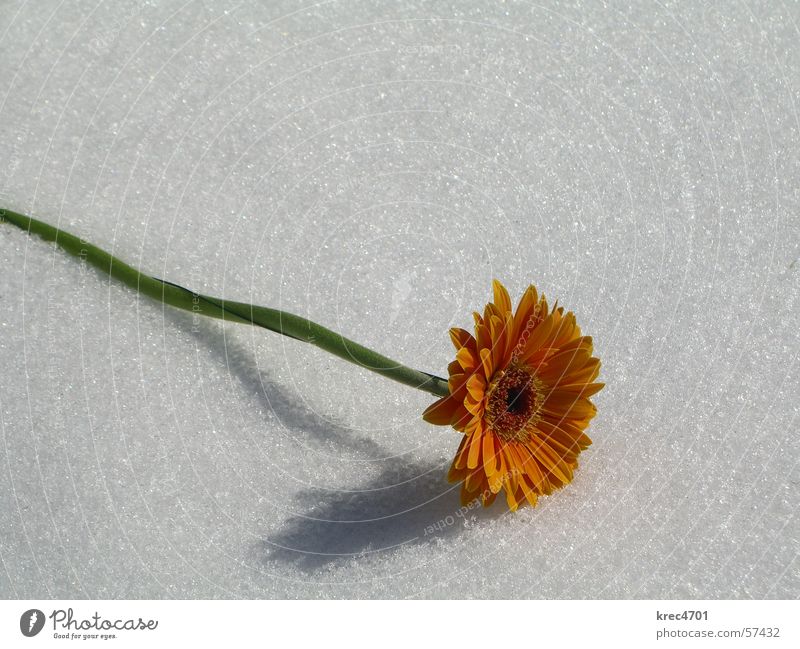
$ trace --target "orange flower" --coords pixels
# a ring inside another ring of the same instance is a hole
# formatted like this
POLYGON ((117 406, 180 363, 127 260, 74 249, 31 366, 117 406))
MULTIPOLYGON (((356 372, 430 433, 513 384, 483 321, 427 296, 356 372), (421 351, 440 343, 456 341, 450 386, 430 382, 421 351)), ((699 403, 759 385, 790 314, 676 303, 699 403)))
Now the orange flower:
POLYGON ((533 284, 527 288, 514 313, 508 292, 496 279, 493 283, 494 301, 486 305, 483 316, 475 312, 475 337, 463 329, 451 328, 450 335, 456 350, 456 358, 448 367, 450 393, 426 409, 422 418, 435 425, 450 425, 464 434, 448 475, 450 482, 462 481, 461 500, 464 506, 479 497, 484 506, 489 506, 503 488, 511 511, 526 502, 535 507, 537 498, 569 483, 578 464, 577 456, 592 443, 584 432, 597 410, 588 399, 605 385, 594 382, 599 372, 600 360, 592 356, 592 338, 581 334, 573 313, 555 306, 550 311, 544 295, 539 296, 533 284))

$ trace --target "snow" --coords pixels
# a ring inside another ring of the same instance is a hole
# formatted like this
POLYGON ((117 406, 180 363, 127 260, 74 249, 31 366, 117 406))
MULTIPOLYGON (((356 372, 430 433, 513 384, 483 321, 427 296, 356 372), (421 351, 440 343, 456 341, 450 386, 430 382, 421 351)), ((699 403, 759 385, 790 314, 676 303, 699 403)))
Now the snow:
POLYGON ((8 598, 462 598, 796 598, 800 593, 798 562, 798 223, 800 163, 800 9, 791 3, 709 5, 703 3, 347 2, 219 2, 25 3, 15 0, 0 9, 0 202, 63 227, 153 274, 213 295, 278 307, 304 315, 416 368, 444 374, 453 354, 446 329, 471 326, 471 311, 486 304, 497 276, 517 299, 529 282, 575 313, 604 363, 592 438, 573 483, 528 510, 463 508, 445 477, 459 434, 420 420, 431 397, 354 367, 307 345, 250 327, 202 320, 153 303, 10 226, 0 226, 0 560, 0 596, 8 598))

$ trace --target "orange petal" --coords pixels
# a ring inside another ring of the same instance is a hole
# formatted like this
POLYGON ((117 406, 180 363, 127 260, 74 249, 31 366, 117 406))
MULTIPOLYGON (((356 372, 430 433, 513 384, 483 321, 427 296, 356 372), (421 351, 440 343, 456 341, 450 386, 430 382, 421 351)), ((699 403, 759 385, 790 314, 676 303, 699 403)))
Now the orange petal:
POLYGON ((466 480, 462 487, 460 495, 460 499, 461 505, 465 507, 474 501, 478 494, 478 492, 471 492, 466 488, 466 480))
POLYGON ((572 312, 569 312, 561 318, 558 330, 552 341, 552 347, 561 347, 576 337, 576 326, 575 317, 572 312))
POLYGON ((543 318, 547 317, 549 310, 547 301, 545 296, 542 294, 539 301, 538 306, 537 304, 538 310, 537 315, 543 319, 543 318))
POLYGON ((555 417, 579 419, 589 418, 590 419, 594 417, 596 413, 596 408, 588 399, 569 394, 562 396, 556 393, 550 393, 542 406, 542 412, 549 414, 555 417))
POLYGON ((488 380, 493 374, 493 366, 491 356, 491 349, 480 349, 480 355, 482 362, 485 375, 488 380))
POLYGON ((493 287, 494 303, 503 314, 512 310, 511 301, 508 292, 501 282, 496 279, 494 279, 492 283, 493 287))
POLYGON ((458 468, 453 465, 451 465, 447 475, 448 482, 453 483, 461 482, 466 476, 467 470, 462 468, 458 468))
POLYGON ((524 466, 526 457, 521 452, 521 444, 514 442, 506 445, 505 448, 510 464, 517 480, 525 471, 524 466))
POLYGON ((494 454, 497 462, 496 467, 496 477, 502 478, 508 472, 509 468, 506 462, 504 454, 501 447, 502 445, 500 441, 492 434, 494 445, 494 454))
POLYGON ((503 359, 503 366, 507 365, 510 361, 514 349, 518 343, 518 341, 514 336, 515 329, 513 315, 507 312, 504 323, 505 339, 506 341, 505 348, 502 355, 503 359))
POLYGON ((599 383, 581 383, 565 385, 559 384, 556 389, 553 390, 552 394, 564 395, 569 394, 586 398, 588 398, 600 391, 605 385, 605 384, 601 382, 599 383))
POLYGON ((575 383, 571 375, 575 372, 581 370, 591 358, 591 353, 583 348, 569 350, 565 352, 560 352, 547 360, 547 366, 539 372, 540 376, 544 379, 551 385, 555 385, 562 382, 567 383, 575 383))
POLYGON ((483 474, 481 470, 473 471, 468 474, 465 481, 465 486, 468 491, 474 493, 479 492, 485 483, 483 474))
POLYGON ((469 423, 473 419, 473 415, 465 409, 457 409, 451 418, 450 425, 461 432, 465 432, 465 429, 469 423))
POLYGON ((472 373, 478 366, 478 360, 475 354, 468 348, 464 347, 456 353, 456 359, 467 374, 472 373))
POLYGON ((521 490, 525 498, 529 504, 534 508, 537 504, 537 496, 534 488, 527 477, 528 476, 523 475, 519 482, 521 490))
POLYGON ((455 360, 448 364, 448 375, 451 376, 454 374, 463 373, 464 371, 460 364, 457 360, 455 360))
POLYGON ((583 368, 578 371, 574 372, 568 377, 568 381, 570 384, 583 383, 590 383, 596 379, 599 373, 600 365, 599 359, 595 358, 591 358, 583 368))
POLYGON ((526 327, 531 317, 534 315, 534 311, 538 298, 536 288, 530 284, 521 297, 514 316, 515 329, 514 336, 516 339, 526 327))
POLYGON ((572 479, 572 469, 544 440, 537 443, 528 445, 536 457, 551 476, 555 477, 562 485, 569 483, 572 479))
POLYGON ((583 450, 592 444, 592 440, 584 433, 582 428, 573 424, 572 422, 563 420, 554 420, 545 416, 542 420, 537 423, 537 428, 546 436, 554 435, 558 434, 560 439, 566 438, 575 441, 583 450))
POLYGON ((518 476, 520 470, 518 461, 513 453, 511 444, 503 444, 501 450, 506 468, 504 475, 504 481, 511 492, 516 492, 518 476))
POLYGON ((482 400, 485 395, 486 385, 486 380, 481 374, 475 373, 468 380, 466 385, 468 393, 477 401, 482 400))
POLYGON ((518 447, 519 455, 523 461, 522 465, 525 473, 539 493, 544 493, 547 485, 547 479, 540 464, 531 450, 527 445, 521 444, 518 447))
POLYGON ((457 351, 465 347, 475 351, 476 348, 476 343, 474 337, 466 330, 459 328, 451 328, 449 331, 450 338, 456 350, 457 351))
POLYGON ((464 373, 457 373, 450 376, 448 380, 448 386, 452 397, 461 387, 465 387, 468 377, 468 375, 464 373))
POLYGON ((484 406, 483 399, 475 400, 471 395, 467 395, 463 403, 466 410, 474 416, 477 417, 482 417, 484 412, 484 406))
POLYGON ((479 353, 485 349, 490 350, 493 343, 489 327, 486 323, 482 323, 475 326, 477 346, 479 353))
POLYGON ((497 471, 498 465, 499 463, 495 453, 494 444, 494 435, 488 434, 483 436, 483 462, 485 474, 489 477, 494 475, 497 471))
POLYGON ((536 326, 530 334, 520 356, 524 359, 530 356, 541 348, 552 332, 554 321, 552 316, 549 316, 536 326))
POLYGON ((491 476, 487 476, 488 487, 491 492, 495 494, 499 493, 502 488, 503 483, 502 480, 502 474, 496 473, 491 476))
POLYGON ((507 505, 511 511, 516 511, 519 505, 512 490, 508 487, 505 489, 507 505))
POLYGON ((593 340, 591 336, 577 336, 566 341, 559 343, 557 339, 555 339, 550 343, 553 348, 559 349, 559 351, 564 352, 581 348, 591 352, 593 348, 593 340))
POLYGON ((484 324, 487 324, 492 317, 500 318, 504 315, 494 303, 490 302, 485 305, 483 317, 484 324))
POLYGON ((479 417, 473 417, 467 424, 464 431, 471 434, 475 432, 482 433, 484 429, 483 423, 483 419, 479 417))
POLYGON ((450 396, 446 396, 438 400, 426 408, 422 416, 424 420, 435 425, 449 425, 451 418, 458 408, 461 407, 461 403, 450 396))
POLYGON ((561 444, 556 437, 543 437, 547 444, 553 451, 558 456, 569 466, 577 466, 577 459, 580 449, 577 444, 565 445, 567 446, 561 444))
POLYGON ((463 436, 455 455, 453 462, 452 467, 456 469, 463 469, 466 467, 467 459, 467 453, 469 449, 468 443, 469 441, 469 436, 463 436))
POLYGON ((467 467, 470 469, 474 469, 478 467, 479 463, 482 440, 483 435, 477 432, 471 435, 469 446, 470 445, 467 463, 467 467))
POLYGON ((504 360, 507 342, 507 337, 505 329, 505 320, 493 315, 489 320, 490 328, 490 333, 492 337, 492 355, 493 367, 497 368, 505 366, 504 360))

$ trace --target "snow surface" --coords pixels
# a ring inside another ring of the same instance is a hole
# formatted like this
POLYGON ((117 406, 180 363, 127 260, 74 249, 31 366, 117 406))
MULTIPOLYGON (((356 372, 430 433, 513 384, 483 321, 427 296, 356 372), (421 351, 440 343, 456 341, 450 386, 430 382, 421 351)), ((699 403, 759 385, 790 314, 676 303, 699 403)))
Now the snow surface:
POLYGON ((301 343, 246 326, 200 320, 153 303, 10 226, 0 226, 0 560, 0 596, 10 598, 293 598, 297 597, 782 598, 799 596, 798 241, 800 198, 800 7, 794 2, 651 3, 405 2, 10 2, 0 8, 0 202, 73 231, 151 273, 208 293, 278 307, 307 316, 417 368, 443 373, 453 354, 446 329, 471 325, 471 311, 487 302, 493 276, 505 282, 516 299, 530 281, 576 314, 604 363, 593 440, 573 483, 532 510, 460 510, 457 489, 444 480, 459 434, 421 421, 429 396, 370 374, 301 343))

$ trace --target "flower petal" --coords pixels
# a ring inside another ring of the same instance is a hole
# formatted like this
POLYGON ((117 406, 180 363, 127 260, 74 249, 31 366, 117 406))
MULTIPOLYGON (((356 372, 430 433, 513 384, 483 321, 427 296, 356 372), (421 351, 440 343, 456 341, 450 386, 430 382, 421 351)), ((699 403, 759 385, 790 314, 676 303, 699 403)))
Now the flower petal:
POLYGON ((458 469, 462 469, 466 468, 467 462, 467 456, 469 448, 469 444, 470 436, 464 435, 461 441, 453 461, 453 468, 458 469))
POLYGON ((494 278, 493 285, 494 303, 503 314, 512 310, 511 300, 507 290, 500 281, 494 278))
POLYGON ((588 398, 600 391, 606 384, 601 382, 599 383, 579 383, 566 385, 560 384, 553 390, 553 394, 573 394, 581 397, 588 398))
POLYGON ((490 349, 480 349, 480 355, 482 362, 485 375, 488 378, 492 376, 494 370, 491 357, 492 355, 490 349))
POLYGON ((548 316, 534 328, 520 354, 521 358, 525 359, 533 354, 541 348, 552 332, 553 328, 554 320, 552 316, 548 316))
POLYGON ((591 352, 582 347, 577 349, 571 349, 565 352, 560 352, 548 359, 546 367, 542 368, 539 374, 549 385, 555 385, 561 382, 568 383, 573 383, 576 381, 566 379, 572 379, 571 374, 582 369, 589 361, 591 357, 591 352))
POLYGON ((464 347, 474 351, 476 348, 476 342, 473 336, 466 330, 459 328, 451 328, 449 331, 450 338, 457 352, 464 347))
POLYGON ((435 425, 449 425, 453 414, 462 406, 460 402, 448 396, 438 400, 426 408, 422 416, 424 420, 435 425))
POLYGON ((477 368, 479 364, 477 356, 468 348, 464 347, 457 352, 456 359, 464 370, 464 372, 470 374, 477 368))
POLYGON ((495 453, 494 444, 494 436, 489 434, 483 436, 483 464, 485 473, 487 477, 492 476, 496 473, 499 463, 495 453))
POLYGON ((537 459, 547 471, 551 477, 555 477, 562 485, 569 483, 572 479, 572 469, 545 441, 540 441, 529 447, 532 451, 537 459))
POLYGON ((592 440, 584 433, 582 428, 567 420, 554 420, 544 417, 541 421, 537 423, 537 427, 542 432, 545 437, 550 436, 557 436, 564 444, 566 440, 571 440, 578 444, 582 451, 592 444, 592 440))
POLYGON ((483 435, 477 432, 472 434, 469 443, 469 452, 467 462, 467 467, 470 469, 474 469, 478 467, 479 463, 483 435))
POLYGON ((466 386, 470 396, 477 401, 482 400, 485 394, 486 386, 486 380, 481 374, 475 373, 468 380, 466 386))

